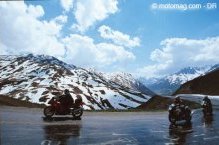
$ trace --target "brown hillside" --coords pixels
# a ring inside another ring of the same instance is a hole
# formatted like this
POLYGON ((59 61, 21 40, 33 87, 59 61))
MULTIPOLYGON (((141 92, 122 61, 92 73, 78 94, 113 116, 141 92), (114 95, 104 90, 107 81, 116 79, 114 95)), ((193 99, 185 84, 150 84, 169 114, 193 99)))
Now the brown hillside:
POLYGON ((219 95, 219 70, 215 70, 203 76, 201 76, 192 80, 187 82, 180 87, 174 94, 202 94, 215 95, 219 95))
POLYGON ((27 101, 23 101, 18 99, 14 99, 14 98, 3 95, 0 95, 0 106, 8 106, 23 107, 38 108, 44 107, 45 105, 38 104, 34 103, 31 103, 27 101))
MULTIPOLYGON (((173 100, 173 99, 165 97, 157 96, 152 97, 148 102, 147 102, 141 105, 136 108, 138 110, 167 110, 170 104, 172 104, 173 100)), ((200 108, 201 106, 200 104, 193 102, 185 100, 182 101, 191 108, 200 108)))

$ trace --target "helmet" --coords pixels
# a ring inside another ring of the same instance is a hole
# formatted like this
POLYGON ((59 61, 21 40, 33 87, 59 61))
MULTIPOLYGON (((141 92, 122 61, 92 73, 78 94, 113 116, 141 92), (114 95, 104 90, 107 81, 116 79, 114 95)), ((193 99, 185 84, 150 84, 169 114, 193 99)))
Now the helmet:
POLYGON ((205 98, 202 100, 208 100, 208 96, 207 95, 203 97, 205 98))
POLYGON ((70 94, 69 90, 67 89, 65 89, 64 92, 66 94, 70 94))
POLYGON ((77 100, 78 99, 82 99, 81 95, 76 95, 77 100))
POLYGON ((174 99, 174 103, 176 103, 176 104, 181 102, 181 98, 178 96, 177 95, 174 99))

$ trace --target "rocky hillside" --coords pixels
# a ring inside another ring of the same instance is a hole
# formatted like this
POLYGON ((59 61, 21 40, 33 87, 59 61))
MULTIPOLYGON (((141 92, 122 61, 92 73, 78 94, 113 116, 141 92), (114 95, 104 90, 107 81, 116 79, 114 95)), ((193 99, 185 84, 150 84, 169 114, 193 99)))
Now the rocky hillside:
POLYGON ((205 75, 198 77, 192 80, 187 82, 180 87, 174 94, 200 94, 215 95, 219 95, 219 69, 214 69, 214 70, 210 72, 205 75))
MULTIPOLYGON (((107 79, 99 73, 76 67, 76 66, 67 64, 55 58, 50 56, 40 55, 35 56, 33 55, 29 55, 25 56, 0 56, 0 94, 9 96, 20 100, 24 100, 29 102, 46 104, 52 97, 62 94, 64 89, 69 89, 74 99, 77 94, 81 95, 85 104, 84 108, 89 110, 94 109, 105 109, 109 108, 114 109, 123 109, 134 108, 148 101, 154 94, 152 91, 145 92, 140 89, 136 87, 123 85, 127 83, 118 83, 115 80, 107 79)), ((146 88, 145 86, 142 87, 146 88)))
MULTIPOLYGON (((169 104, 170 106, 173 102, 174 97, 168 98, 170 97, 164 97, 156 95, 156 96, 153 97, 148 101, 143 104, 142 104, 135 109, 140 110, 168 110, 169 104)), ((190 107, 190 108, 195 109, 200 108, 201 106, 200 104, 192 101, 182 99, 184 103, 190 107)))
POLYGON ((116 72, 118 73, 113 73, 103 74, 103 75, 106 79, 112 83, 116 83, 118 85, 123 86, 127 88, 131 88, 137 91, 140 91, 146 94, 149 94, 153 96, 156 94, 149 89, 142 83, 137 79, 136 79, 130 74, 122 72, 116 72))

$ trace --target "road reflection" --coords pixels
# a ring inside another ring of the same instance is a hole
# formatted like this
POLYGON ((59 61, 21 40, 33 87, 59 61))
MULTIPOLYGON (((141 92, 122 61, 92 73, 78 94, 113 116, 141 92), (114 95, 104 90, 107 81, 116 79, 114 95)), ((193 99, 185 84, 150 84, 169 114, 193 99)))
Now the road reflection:
POLYGON ((214 120, 213 115, 209 116, 202 117, 204 118, 202 120, 205 127, 210 128, 212 127, 212 123, 214 120))
POLYGON ((57 122, 62 121, 75 120, 81 120, 81 118, 65 117, 44 117, 42 118, 44 122, 57 122))
POLYGON ((186 142, 187 135, 193 132, 192 128, 192 124, 188 124, 190 125, 182 126, 174 126, 170 125, 169 128, 169 134, 170 142, 172 142, 174 144, 185 144, 186 142))
POLYGON ((81 126, 79 125, 72 125, 68 124, 70 125, 47 125, 43 127, 44 131, 44 139, 41 143, 41 145, 65 145, 69 144, 69 139, 71 143, 77 143, 79 139, 77 138, 80 136, 80 132, 81 126))

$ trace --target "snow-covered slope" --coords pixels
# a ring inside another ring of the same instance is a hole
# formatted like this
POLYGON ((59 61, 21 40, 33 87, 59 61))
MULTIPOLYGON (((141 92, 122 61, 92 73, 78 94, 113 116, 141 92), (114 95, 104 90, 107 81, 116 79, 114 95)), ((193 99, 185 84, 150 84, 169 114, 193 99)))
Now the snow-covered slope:
POLYGON ((123 86, 127 88, 131 88, 137 91, 140 91, 146 94, 148 94, 152 96, 156 94, 153 92, 144 85, 137 79, 134 78, 131 74, 122 72, 117 72, 115 73, 111 73, 103 74, 103 75, 106 79, 112 83, 119 84, 117 85, 123 86))
POLYGON ((205 67, 188 67, 183 69, 176 73, 168 75, 164 77, 160 78, 153 78, 147 79, 143 78, 139 78, 139 82, 140 81, 150 89, 156 93, 163 95, 170 95, 177 90, 180 86, 186 82, 191 80, 195 78, 205 74, 217 68, 218 67, 207 66, 203 66, 205 67))
POLYGON ((73 97, 75 98, 77 94, 81 95, 86 105, 83 107, 86 109, 103 109, 107 108, 124 109, 136 107, 145 102, 153 96, 153 93, 148 93, 148 94, 137 89, 129 86, 121 85, 120 83, 116 83, 107 79, 102 75, 93 71, 89 71, 72 65, 67 64, 55 58, 50 56, 40 55, 29 55, 25 56, 0 56, 0 94, 8 95, 15 98, 32 102, 41 103, 47 103, 51 97, 62 94, 64 89, 69 89, 73 97), (101 101, 101 97, 103 101, 104 100, 108 100, 109 104, 104 106, 101 101))

